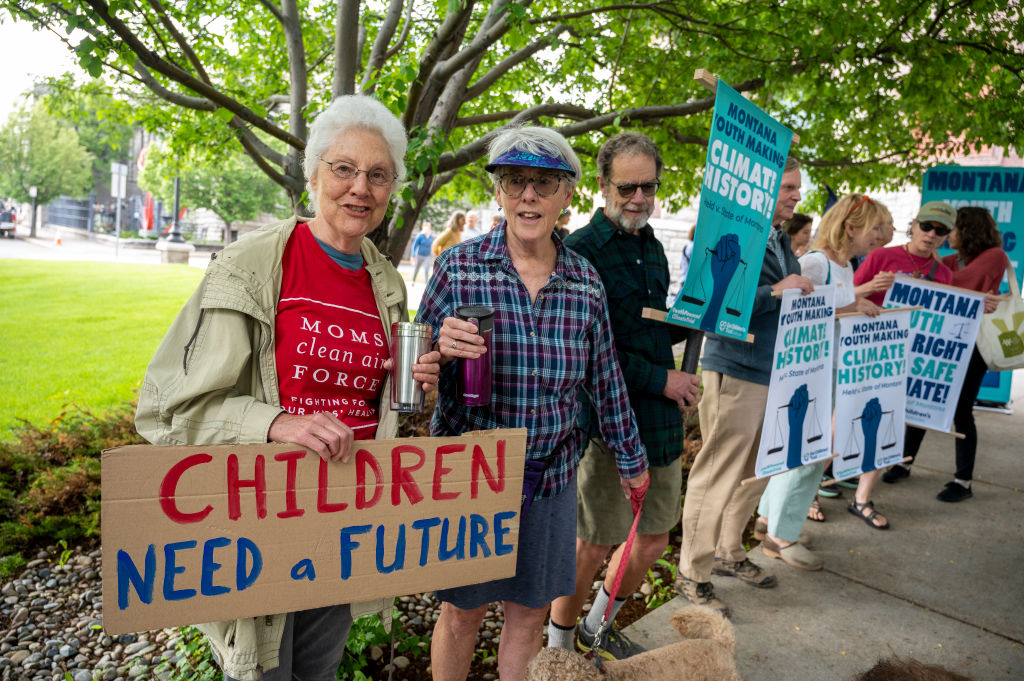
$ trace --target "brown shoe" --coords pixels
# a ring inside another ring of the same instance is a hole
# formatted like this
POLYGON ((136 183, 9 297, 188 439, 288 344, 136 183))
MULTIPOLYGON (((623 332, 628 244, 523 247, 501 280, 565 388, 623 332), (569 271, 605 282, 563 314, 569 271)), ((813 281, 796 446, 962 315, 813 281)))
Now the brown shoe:
POLYGON ((694 605, 709 607, 717 611, 724 616, 729 617, 729 610, 726 605, 715 596, 712 582, 697 582, 681 576, 677 576, 674 584, 678 595, 694 605))
POLYGON ((713 564, 712 572, 718 575, 735 577, 748 584, 757 588, 767 588, 777 586, 777 580, 775 576, 747 558, 742 561, 732 562, 716 557, 713 564))
POLYGON ((823 559, 798 542, 782 547, 768 535, 761 544, 763 553, 768 557, 780 559, 787 564, 796 568, 811 571, 821 570, 823 566, 823 559))

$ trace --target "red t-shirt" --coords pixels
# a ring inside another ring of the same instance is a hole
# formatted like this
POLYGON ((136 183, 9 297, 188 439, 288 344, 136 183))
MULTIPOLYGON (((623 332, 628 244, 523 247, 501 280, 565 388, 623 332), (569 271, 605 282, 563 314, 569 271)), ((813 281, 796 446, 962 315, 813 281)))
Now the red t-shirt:
MULTIPOLYGON (((946 284, 952 283, 952 271, 935 258, 924 258, 913 256, 902 246, 876 248, 870 252, 865 260, 857 269, 854 276, 854 285, 858 286, 871 281, 878 272, 892 272, 901 273, 922 279, 928 279, 937 283, 946 284)), ((887 291, 880 291, 868 294, 868 299, 878 305, 882 304, 887 291)))
POLYGON ((386 373, 382 366, 389 357, 388 337, 382 326, 369 275, 365 268, 346 270, 333 261, 316 240, 304 222, 296 226, 284 250, 282 282, 275 323, 275 353, 282 408, 293 414, 332 413, 354 430, 356 439, 374 438, 379 418, 379 404, 386 373))
POLYGON ((984 293, 997 293, 1004 275, 1008 260, 1007 256, 1001 247, 992 247, 982 252, 961 268, 957 254, 951 254, 944 257, 943 261, 952 271, 952 282, 956 286, 984 293))

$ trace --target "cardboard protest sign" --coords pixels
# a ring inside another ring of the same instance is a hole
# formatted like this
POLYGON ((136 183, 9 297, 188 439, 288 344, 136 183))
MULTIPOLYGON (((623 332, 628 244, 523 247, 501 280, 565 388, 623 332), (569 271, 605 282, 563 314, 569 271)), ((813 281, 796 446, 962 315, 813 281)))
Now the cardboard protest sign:
POLYGON ((515 572, 526 439, 525 429, 474 432, 461 437, 360 441, 349 464, 324 462, 312 451, 290 444, 162 447, 131 446, 105 451, 102 458, 102 524, 104 629, 111 634, 285 612, 464 585, 512 576, 515 572))
POLYGON ((882 301, 885 308, 920 306, 925 309, 912 311, 907 385, 906 424, 949 432, 951 430, 955 408, 973 349, 984 308, 984 295, 968 290, 898 275, 882 301))
POLYGON ((805 296, 796 289, 787 289, 782 294, 778 329, 768 397, 754 474, 759 478, 776 474, 830 457, 831 377, 835 314, 833 302, 835 286, 816 286, 813 292, 805 296))
MULTIPOLYGON (((944 165, 931 168, 925 172, 922 184, 922 203, 935 200, 946 202, 955 207, 974 206, 988 209, 996 221, 1003 238, 1003 247, 1015 269, 1019 287, 1024 280, 1024 220, 1024 168, 993 166, 980 166, 964 167, 944 165)), ((977 399, 1005 404, 1010 401, 1013 371, 987 372, 977 399)), ((1008 283, 1004 281, 1000 291, 1009 291, 1008 283)), ((952 253, 952 249, 941 249, 941 255, 952 253)))
POLYGON ((693 254, 686 278, 666 321, 745 341, 782 173, 794 134, 719 79, 694 241, 693 254))
POLYGON ((861 315, 839 318, 840 328, 835 360, 837 370, 833 448, 840 456, 833 462, 832 471, 834 479, 843 479, 899 462, 903 458, 908 357, 912 311, 908 310, 885 311, 875 318, 861 315))

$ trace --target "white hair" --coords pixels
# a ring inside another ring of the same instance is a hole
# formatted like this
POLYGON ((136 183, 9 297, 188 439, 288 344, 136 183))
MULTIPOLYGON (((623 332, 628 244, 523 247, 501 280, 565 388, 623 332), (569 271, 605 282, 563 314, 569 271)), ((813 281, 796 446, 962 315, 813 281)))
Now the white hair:
POLYGON ((343 95, 335 99, 311 124, 303 161, 303 167, 310 210, 315 213, 317 202, 317 193, 309 183, 321 161, 320 156, 343 134, 352 127, 360 127, 379 133, 389 148, 398 183, 404 182, 406 172, 404 158, 408 143, 405 129, 395 115, 376 99, 363 95, 343 95))
MULTIPOLYGON (((568 186, 575 186, 581 173, 581 162, 563 135, 553 129, 537 126, 512 126, 499 133, 489 144, 489 163, 492 163, 502 155, 514 149, 533 154, 540 154, 559 158, 565 161, 574 171, 575 175, 567 179, 568 186)), ((495 171, 490 173, 493 183, 498 183, 498 175, 495 171)))

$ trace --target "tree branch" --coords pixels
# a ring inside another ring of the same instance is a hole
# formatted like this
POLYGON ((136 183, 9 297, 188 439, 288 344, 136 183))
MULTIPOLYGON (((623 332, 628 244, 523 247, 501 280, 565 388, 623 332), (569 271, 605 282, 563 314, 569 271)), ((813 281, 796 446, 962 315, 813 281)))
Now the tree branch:
POLYGON ((280 22, 283 23, 284 19, 283 15, 281 11, 274 3, 269 0, 258 0, 265 8, 269 10, 274 17, 280 22))
POLYGON ((464 101, 469 101, 481 95, 489 89, 495 82, 506 74, 514 67, 524 62, 538 52, 552 45, 556 40, 558 35, 567 30, 567 26, 560 24, 539 39, 510 55, 494 66, 474 83, 465 90, 464 101))
POLYGON ((290 97, 289 126, 292 133, 302 139, 306 139, 306 123, 303 113, 308 101, 307 92, 307 75, 302 31, 297 0, 282 0, 282 26, 285 37, 289 65, 290 87, 290 97))
MULTIPOLYGON (((372 92, 371 83, 375 82, 377 76, 387 57, 388 47, 401 19, 404 0, 391 0, 384 18, 380 25, 368 58, 363 78, 360 84, 360 91, 367 93, 372 92)), ((412 4, 410 0, 410 9, 412 4)))
POLYGON ((148 0, 149 4, 156 12, 161 23, 172 36, 186 58, 195 70, 197 75, 208 84, 212 84, 210 79, 198 57, 184 36, 177 28, 166 12, 159 0, 148 0))
POLYGON ((401 50, 408 38, 412 24, 412 16, 413 2, 409 1, 407 8, 405 18, 401 34, 395 44, 386 53, 384 59, 386 61, 392 58, 401 50))
POLYGON ((303 140, 279 128, 268 121, 256 115, 252 110, 220 92, 213 87, 163 59, 148 49, 126 24, 112 15, 109 7, 104 0, 84 0, 98 16, 137 56, 145 66, 175 81, 201 95, 238 116, 255 127, 298 149, 303 149, 306 144, 303 140))
POLYGON ((358 43, 359 17, 359 0, 339 0, 336 14, 334 52, 334 76, 332 86, 332 99, 341 95, 354 93, 358 56, 356 50, 358 43))
MULTIPOLYGON (((465 0, 459 4, 459 11, 447 15, 424 50, 420 58, 420 67, 416 77, 410 85, 407 97, 407 107, 403 114, 403 123, 407 129, 411 129, 418 113, 418 109, 421 104, 421 96, 428 81, 433 78, 433 72, 439 61, 444 50, 452 48, 455 36, 471 15, 476 0, 465 0)), ((506 3, 510 0, 495 0, 496 3, 506 3)))

